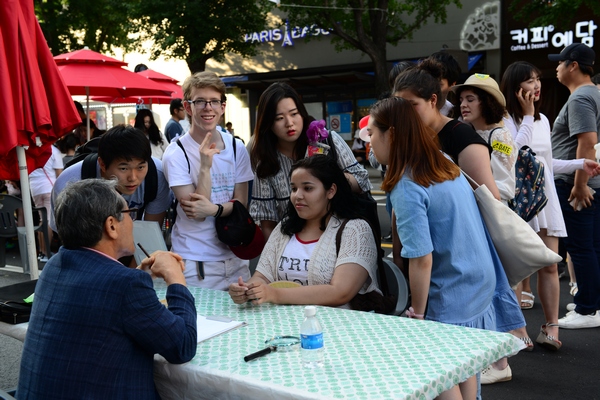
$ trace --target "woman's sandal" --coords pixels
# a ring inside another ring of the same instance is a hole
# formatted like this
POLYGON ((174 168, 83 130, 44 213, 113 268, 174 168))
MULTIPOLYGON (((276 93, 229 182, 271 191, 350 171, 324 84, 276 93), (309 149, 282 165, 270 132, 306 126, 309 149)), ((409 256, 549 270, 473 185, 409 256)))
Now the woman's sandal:
POLYGON ((546 348, 553 351, 556 351, 560 349, 563 343, 555 337, 547 334, 546 329, 548 327, 558 327, 559 324, 547 323, 541 326, 540 332, 536 340, 537 343, 546 348))
POLYGON ((532 309, 533 308, 535 296, 531 292, 523 291, 522 290, 521 297, 521 309, 524 310, 532 309), (528 299, 523 299, 523 296, 530 298, 528 299))
POLYGON ((569 282, 569 286, 571 287, 570 292, 571 295, 574 296, 576 295, 578 291, 578 287, 577 282, 569 282))
POLYGON ((533 351, 534 347, 534 345, 532 339, 529 337, 520 337, 519 339, 527 346, 520 351, 525 351, 529 352, 533 351))

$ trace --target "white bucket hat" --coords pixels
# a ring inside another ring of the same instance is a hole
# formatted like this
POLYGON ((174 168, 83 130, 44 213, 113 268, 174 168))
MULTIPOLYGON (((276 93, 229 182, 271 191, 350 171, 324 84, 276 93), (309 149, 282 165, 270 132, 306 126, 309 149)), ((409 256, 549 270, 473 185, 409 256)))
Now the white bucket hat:
POLYGON ((475 87, 480 89, 486 92, 495 98, 499 102, 502 107, 506 107, 506 101, 504 96, 500 90, 497 82, 487 74, 472 74, 464 83, 464 84, 452 86, 451 90, 456 93, 457 89, 466 86, 475 87))

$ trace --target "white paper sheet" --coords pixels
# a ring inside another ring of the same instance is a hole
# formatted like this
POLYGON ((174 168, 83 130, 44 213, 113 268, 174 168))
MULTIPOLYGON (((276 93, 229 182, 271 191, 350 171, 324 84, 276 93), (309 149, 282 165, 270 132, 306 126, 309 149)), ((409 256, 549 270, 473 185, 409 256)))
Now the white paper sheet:
POLYGON ((197 316, 197 327, 198 343, 247 324, 245 322, 232 320, 227 317, 219 316, 210 316, 206 317, 199 314, 197 316))

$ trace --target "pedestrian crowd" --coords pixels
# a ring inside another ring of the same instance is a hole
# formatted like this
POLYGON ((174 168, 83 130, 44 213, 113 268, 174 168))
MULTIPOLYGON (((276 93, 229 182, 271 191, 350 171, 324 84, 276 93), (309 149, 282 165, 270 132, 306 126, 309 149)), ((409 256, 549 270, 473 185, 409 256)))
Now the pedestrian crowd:
MULTIPOLYGON (((593 81, 594 50, 579 42, 547 57, 557 63, 557 78, 571 93, 553 124, 540 111, 542 99, 540 70, 528 62, 513 62, 498 80, 486 74, 474 74, 458 85, 461 70, 455 59, 443 50, 417 63, 401 62, 390 72, 390 89, 371 107, 366 127, 358 132, 352 149, 342 137, 309 114, 299 94, 287 82, 272 83, 259 98, 254 134, 247 145, 235 135, 231 122, 220 127, 227 103, 225 84, 212 72, 195 73, 183 82, 183 98, 170 101, 171 118, 161 133, 151 110, 139 109, 133 126, 118 125, 105 132, 96 130, 85 154, 79 157, 76 148, 85 144, 79 129, 60 140, 47 164, 29 176, 35 206, 47 208, 52 236, 55 231, 62 245, 53 257, 40 241, 40 258, 47 262, 40 277, 24 349, 17 395, 21 398, 62 398, 66 392, 80 398, 114 392, 157 395, 152 382, 152 357, 157 352, 173 363, 187 362, 196 354, 195 304, 186 285, 228 291, 234 303, 312 304, 371 311, 388 295, 378 272, 381 232, 364 214, 359 203, 373 189, 364 165, 368 161, 383 171, 382 189, 386 192, 392 226, 393 260, 408 280, 412 300, 405 317, 509 333, 520 339, 525 352, 538 345, 556 353, 561 347, 560 329, 600 328, 600 170, 594 147, 600 139, 600 91, 593 81), (568 260, 573 299, 564 317, 559 309, 559 273, 557 263, 538 269, 536 294, 541 302, 545 321, 534 340, 528 336, 522 310, 531 309, 535 296, 528 278, 511 287, 473 193, 474 186, 485 185, 496 200, 509 207, 521 182, 517 164, 520 149, 529 147, 544 166, 545 206, 527 223, 548 248, 568 260), (154 221, 168 229, 170 252, 155 252, 135 266, 132 228, 134 219, 154 221), (161 277, 167 282, 167 309, 156 300, 149 275, 161 277), (99 350, 106 341, 121 352, 111 359, 99 350), (251 273, 249 260, 259 255, 257 269, 251 273), (291 289, 271 285, 279 281, 293 282, 291 289), (102 372, 103 382, 92 379, 102 372)), ((506 357, 442 394, 439 398, 479 398, 481 385, 510 380, 513 375, 506 357)))

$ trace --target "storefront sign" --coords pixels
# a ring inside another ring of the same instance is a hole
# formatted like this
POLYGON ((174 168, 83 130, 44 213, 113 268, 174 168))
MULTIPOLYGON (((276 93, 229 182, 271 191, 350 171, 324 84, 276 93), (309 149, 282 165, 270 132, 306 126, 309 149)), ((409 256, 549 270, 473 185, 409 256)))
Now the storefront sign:
POLYGON ((538 27, 510 30, 511 42, 510 50, 514 52, 518 51, 540 49, 561 49, 573 43, 575 38, 579 42, 583 43, 590 47, 594 47, 594 32, 598 27, 592 19, 588 21, 583 21, 575 23, 575 31, 571 30, 563 32, 554 32, 555 28, 553 25, 538 27))
POLYGON ((289 23, 287 20, 283 28, 277 28, 249 34, 245 34, 244 37, 245 42, 258 42, 262 43, 269 42, 276 42, 281 41, 283 47, 288 46, 294 46, 293 39, 299 39, 309 36, 330 35, 329 31, 320 28, 315 24, 303 27, 289 27, 289 23))

